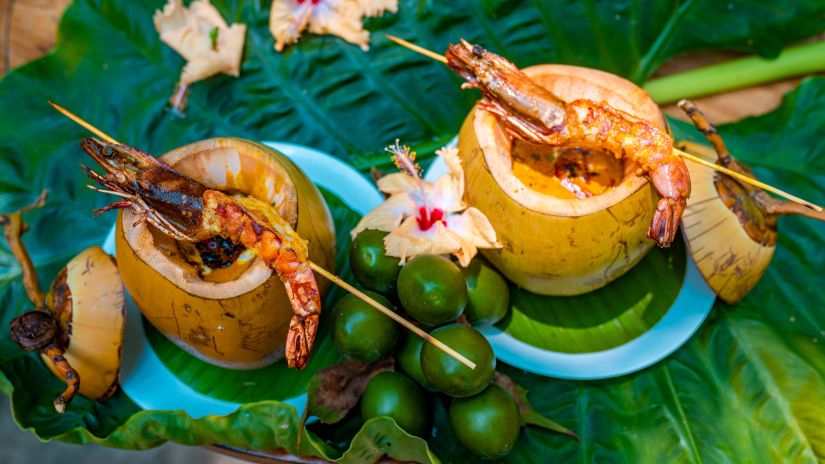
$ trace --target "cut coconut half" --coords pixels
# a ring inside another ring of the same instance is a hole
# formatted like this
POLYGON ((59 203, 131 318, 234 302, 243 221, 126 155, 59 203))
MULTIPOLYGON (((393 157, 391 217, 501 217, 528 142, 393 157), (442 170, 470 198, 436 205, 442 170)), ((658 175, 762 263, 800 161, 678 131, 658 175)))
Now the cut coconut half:
MULTIPOLYGON (((136 217, 131 211, 123 211, 117 220, 116 243, 118 262, 126 287, 145 316, 157 329, 183 349, 203 360, 223 367, 243 369, 259 368, 282 358, 288 326, 293 313, 282 282, 257 256, 244 254, 235 259, 221 277, 205 276, 202 268, 186 257, 192 253, 191 245, 177 242, 136 217)), ((324 268, 335 270, 335 234, 331 216, 320 192, 291 161, 273 149, 257 143, 237 138, 218 138, 201 141, 174 150, 159 158, 175 169, 216 190, 247 195, 275 205, 279 213, 309 245, 309 258, 324 268)), ((318 283, 323 294, 330 284, 319 278, 318 283)))
MULTIPOLYGON (((707 283, 721 299, 729 303, 734 303, 742 299, 757 283, 769 264, 774 253, 777 234, 777 217, 764 211, 757 205, 748 208, 748 204, 753 202, 746 192, 730 191, 741 187, 732 179, 695 163, 687 163, 690 172, 692 193, 682 219, 682 230, 689 252, 707 283), (725 201, 720 193, 726 191, 728 198, 737 201, 725 201)), ((680 147, 687 152, 711 162, 717 162, 717 155, 711 147, 689 142, 680 142, 680 147)))
MULTIPOLYGON (((466 175, 465 201, 483 212, 491 221, 504 248, 496 250, 482 250, 483 254, 512 281, 531 292, 548 295, 577 295, 600 288, 623 274, 642 259, 654 244, 646 235, 658 197, 646 178, 636 175, 637 166, 624 160, 624 177, 619 184, 598 195, 583 199, 565 199, 530 188, 513 171, 513 140, 494 115, 475 107, 466 120, 459 135, 459 149, 466 175)), ((618 76, 592 69, 562 65, 541 65, 523 69, 526 74, 564 100, 587 99, 603 102, 666 130, 666 122, 658 106, 640 87, 618 76)))
MULTIPOLYGON (((61 326, 61 335, 66 338, 58 343, 65 348, 65 358, 78 374, 80 381, 79 394, 94 400, 107 398, 116 391, 125 323, 125 302, 122 282, 114 259, 97 246, 85 250, 73 258, 55 280, 47 297, 48 304, 61 326)), ((54 374, 65 381, 64 377, 45 356, 41 354, 45 363, 54 374)))

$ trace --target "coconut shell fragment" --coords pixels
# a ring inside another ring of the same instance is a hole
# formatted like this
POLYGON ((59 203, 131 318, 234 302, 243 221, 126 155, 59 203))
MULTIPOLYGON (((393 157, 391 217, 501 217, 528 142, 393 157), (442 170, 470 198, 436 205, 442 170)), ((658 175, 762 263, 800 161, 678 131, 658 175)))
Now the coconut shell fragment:
MULTIPOLYGON (((741 300, 756 285, 772 259, 778 234, 777 224, 779 215, 798 214, 825 221, 825 214, 795 203, 778 200, 761 189, 695 163, 688 163, 693 193, 687 203, 682 229, 690 254, 707 283, 722 300, 732 304, 741 300)), ((755 178, 750 168, 732 157, 716 129, 693 103, 684 99, 678 103, 714 148, 687 141, 680 142, 680 148, 707 161, 713 162, 739 173, 755 178)))
MULTIPOLYGON (((122 281, 114 260, 99 247, 95 246, 82 251, 67 264, 65 274, 65 287, 59 285, 60 280, 56 279, 46 301, 63 301, 62 312, 56 312, 58 323, 62 324, 61 333, 67 334, 64 356, 81 377, 79 394, 94 400, 108 398, 116 391, 125 325, 125 299, 122 281), (61 293, 70 290, 70 309, 66 308, 65 298, 61 293), (61 314, 65 314, 69 311, 68 317, 61 320, 61 314)), ((52 363, 46 362, 53 373, 65 380, 65 374, 56 369, 52 363)))
POLYGON ((46 200, 45 190, 33 204, 12 213, 0 214, 0 222, 6 242, 20 265, 23 286, 35 309, 13 319, 10 324, 11 339, 26 351, 39 351, 42 359, 52 372, 67 384, 65 390, 52 401, 57 413, 64 413, 77 392, 93 400, 108 397, 116 390, 124 328, 124 306, 123 285, 113 260, 99 247, 88 248, 75 257, 59 272, 47 296, 42 292, 33 263, 22 241, 22 236, 28 229, 22 218, 26 211, 43 206, 46 200))

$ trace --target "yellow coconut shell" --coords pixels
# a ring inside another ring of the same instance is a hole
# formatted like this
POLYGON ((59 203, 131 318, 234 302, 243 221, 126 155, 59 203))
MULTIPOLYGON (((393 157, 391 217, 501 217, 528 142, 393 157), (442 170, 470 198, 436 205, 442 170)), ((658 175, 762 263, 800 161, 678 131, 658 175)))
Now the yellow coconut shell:
MULTIPOLYGON (((233 280, 219 283, 203 281, 191 266, 168 250, 175 248, 174 241, 145 223, 135 224, 137 217, 130 211, 122 211, 117 221, 116 240, 117 259, 125 285, 145 317, 161 332, 180 347, 204 361, 227 368, 248 369, 262 367, 282 358, 288 326, 293 313, 283 284, 274 272, 258 258, 242 273, 233 280)), ((321 266, 334 271, 336 246, 333 221, 322 195, 302 171, 287 158, 273 149, 257 143, 237 138, 217 138, 200 141, 174 150, 159 158, 177 170, 216 190, 246 194, 275 205, 279 213, 309 245, 309 258, 321 266)), ((323 279, 317 279, 322 295, 330 284, 323 279)))
MULTIPOLYGON (((85 250, 72 259, 66 266, 66 284, 71 293, 71 314, 68 344, 65 351, 65 358, 77 372, 80 378, 79 394, 94 400, 106 398, 110 396, 116 391, 125 323, 125 303, 123 285, 116 265, 112 257, 108 255, 98 245, 85 250)), ((55 375, 65 380, 46 357, 41 355, 45 363, 55 375)))
MULTIPOLYGON (((739 301, 754 287, 764 273, 774 254, 776 237, 775 217, 765 226, 751 229, 751 235, 743 226, 739 216, 724 203, 717 188, 716 182, 720 175, 713 170, 695 163, 688 162, 692 192, 682 219, 682 230, 689 252, 707 283, 721 299, 731 304, 739 301)), ((683 141, 680 146, 690 153, 711 162, 717 162, 717 154, 708 146, 683 141)), ((758 218, 748 218, 752 221, 758 218)))
MULTIPOLYGON (((466 176, 465 200, 482 211, 491 221, 504 248, 482 251, 488 260, 516 284, 534 293, 549 295, 577 295, 600 288, 623 274, 638 262, 655 243, 645 237, 653 215, 657 194, 645 178, 630 174, 617 186, 600 195, 584 199, 562 199, 527 188, 512 172, 511 138, 494 115, 474 107, 461 128, 458 145, 466 176)), ((648 121, 666 131, 666 122, 658 106, 643 90, 632 83, 615 75, 592 69, 562 65, 539 65, 524 69, 525 73, 565 101, 583 98, 607 103, 616 108, 648 121)))

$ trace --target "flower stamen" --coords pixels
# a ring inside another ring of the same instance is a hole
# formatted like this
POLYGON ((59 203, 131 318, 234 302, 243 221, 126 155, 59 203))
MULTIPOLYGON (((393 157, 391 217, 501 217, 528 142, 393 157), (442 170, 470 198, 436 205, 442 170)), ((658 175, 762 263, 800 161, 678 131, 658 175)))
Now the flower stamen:
POLYGON ((447 224, 444 218, 445 215, 443 210, 439 208, 435 208, 430 212, 423 206, 419 208, 419 214, 416 218, 417 223, 421 231, 427 231, 434 225, 439 222, 441 222, 446 226, 447 224))

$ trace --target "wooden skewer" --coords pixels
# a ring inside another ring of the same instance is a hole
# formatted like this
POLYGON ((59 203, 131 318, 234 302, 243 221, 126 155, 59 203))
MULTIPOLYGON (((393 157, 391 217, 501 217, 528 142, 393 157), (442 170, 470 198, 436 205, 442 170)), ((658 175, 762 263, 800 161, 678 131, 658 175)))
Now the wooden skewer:
POLYGON ((443 63, 446 64, 447 60, 445 56, 414 44, 398 37, 388 34, 384 34, 388 39, 404 47, 443 63))
MULTIPOLYGON (((475 370, 476 364, 442 342, 416 326, 393 311, 352 286, 342 279, 313 262, 309 262, 311 269, 325 277, 348 292, 354 295, 392 319, 404 327, 443 351, 447 354, 471 369, 475 370)), ((58 111, 100 138, 110 143, 121 144, 113 138, 65 108, 53 102, 47 102, 58 111)))
POLYGON ((86 129, 107 142, 120 145, 120 143, 105 133, 73 113, 67 109, 52 101, 48 101, 49 104, 59 112, 65 116, 86 129))
MULTIPOLYGON (((805 200, 790 194, 770 185, 753 178, 731 170, 719 165, 704 160, 684 152, 674 147, 674 153, 687 160, 718 171, 744 182, 773 193, 779 196, 809 208, 817 212, 822 212, 823 208, 805 200)), ((388 39, 404 47, 433 59, 442 63, 447 63, 446 57, 397 37, 388 34, 384 34, 388 39)))
POLYGON ((740 173, 690 154, 678 149, 674 146, 673 151, 683 158, 706 167, 719 171, 729 176, 776 194, 794 202, 812 209, 817 212, 823 211, 823 208, 798 197, 792 195, 770 185, 740 173))

